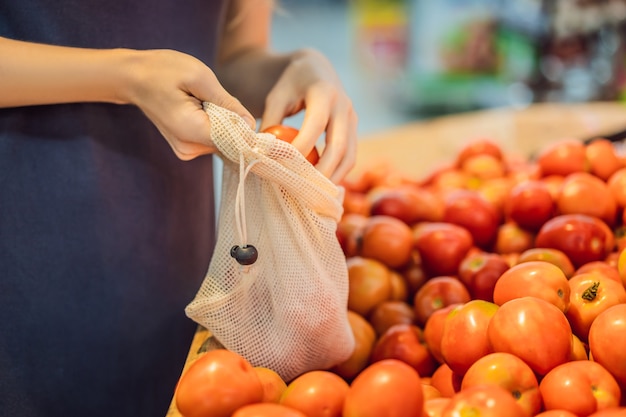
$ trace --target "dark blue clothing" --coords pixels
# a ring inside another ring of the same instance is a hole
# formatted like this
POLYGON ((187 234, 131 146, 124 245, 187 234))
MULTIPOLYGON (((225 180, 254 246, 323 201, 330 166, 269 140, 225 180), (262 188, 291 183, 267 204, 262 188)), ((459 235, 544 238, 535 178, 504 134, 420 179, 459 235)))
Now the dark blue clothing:
MULTIPOLYGON (((165 416, 196 326, 184 313, 206 273, 214 243, 214 210, 211 156, 204 156, 188 162, 178 160, 158 131, 136 107, 107 104, 73 104, 0 109, 0 415, 26 417, 165 416)), ((140 0, 126 1, 92 0, 0 0, 0 36, 21 40, 91 48, 168 48, 190 53, 211 66, 224 12, 223 2, 200 0, 140 0)))

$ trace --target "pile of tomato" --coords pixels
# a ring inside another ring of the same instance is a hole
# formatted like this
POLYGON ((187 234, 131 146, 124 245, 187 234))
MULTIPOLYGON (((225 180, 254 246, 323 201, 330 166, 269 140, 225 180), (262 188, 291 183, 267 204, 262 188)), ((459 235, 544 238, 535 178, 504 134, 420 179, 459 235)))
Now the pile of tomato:
POLYGON ((178 409, 184 416, 283 417, 344 417, 561 416, 626 417, 626 160, 608 140, 600 138, 587 144, 569 139, 548 144, 532 158, 505 153, 498 143, 484 139, 470 142, 446 164, 420 179, 409 178, 383 164, 350 176, 343 184, 346 190, 343 215, 336 234, 346 257, 349 279, 348 318, 356 343, 351 357, 330 369, 310 371, 291 381, 284 381, 270 369, 255 367, 234 353, 223 350, 204 353, 182 376, 175 396, 178 409))

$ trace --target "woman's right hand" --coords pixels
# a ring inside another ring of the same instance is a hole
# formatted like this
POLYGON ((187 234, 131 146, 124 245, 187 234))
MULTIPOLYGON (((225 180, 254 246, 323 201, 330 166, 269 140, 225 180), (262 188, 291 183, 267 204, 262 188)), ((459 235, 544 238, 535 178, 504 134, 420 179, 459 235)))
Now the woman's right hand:
POLYGON ((230 110, 241 116, 252 129, 256 129, 256 121, 248 110, 222 87, 212 70, 196 58, 186 54, 170 50, 137 51, 129 65, 130 85, 118 94, 127 101, 138 106, 160 131, 180 160, 190 160, 201 155, 216 152, 211 136, 211 123, 202 105, 204 101, 212 103, 230 110))

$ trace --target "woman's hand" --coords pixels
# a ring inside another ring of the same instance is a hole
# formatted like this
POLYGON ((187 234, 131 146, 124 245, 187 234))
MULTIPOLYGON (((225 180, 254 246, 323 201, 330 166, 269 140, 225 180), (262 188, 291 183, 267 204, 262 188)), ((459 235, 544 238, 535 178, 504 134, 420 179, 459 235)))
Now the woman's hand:
POLYGON ((338 182, 347 174, 354 165, 356 159, 357 139, 357 116, 350 100, 343 89, 338 77, 329 61, 317 51, 306 49, 295 53, 276 82, 267 95, 260 129, 281 123, 284 118, 296 114, 303 109, 305 113, 303 123, 293 145, 306 155, 314 146, 321 135, 326 134, 326 143, 316 168, 333 181, 338 182))
POLYGON ((128 101, 138 106, 160 131, 180 160, 189 160, 201 155, 213 153, 216 149, 211 137, 211 126, 209 118, 203 109, 202 102, 206 101, 228 109, 238 114, 247 121, 253 130, 256 126, 256 121, 241 103, 224 89, 217 79, 213 71, 200 61, 186 54, 169 50, 140 51, 132 69, 131 86, 128 90, 128 101))

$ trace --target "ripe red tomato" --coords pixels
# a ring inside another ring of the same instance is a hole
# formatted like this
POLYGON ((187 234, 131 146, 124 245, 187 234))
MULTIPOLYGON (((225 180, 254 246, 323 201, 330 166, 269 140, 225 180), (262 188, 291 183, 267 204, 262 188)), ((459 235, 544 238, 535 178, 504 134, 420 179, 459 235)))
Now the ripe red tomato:
POLYGON ((490 249, 495 241, 498 228, 501 220, 500 214, 496 209, 494 205, 477 192, 470 190, 463 190, 459 189, 449 193, 444 201, 444 221, 464 227, 470 232, 473 238, 473 242, 479 247, 483 249, 490 249))
POLYGON ((239 408, 231 417, 308 417, 307 415, 299 411, 283 405, 272 403, 253 403, 239 408))
MULTIPOLYGON (((591 355, 595 361, 604 366, 616 379, 622 387, 626 387, 626 342, 626 304, 622 303, 608 308, 597 316, 591 325, 589 332, 588 342, 591 355)), ((626 390, 622 393, 626 397, 626 390)))
POLYGON ((621 395, 620 387, 614 378, 603 366, 596 362, 587 360, 588 361, 573 361, 562 364, 554 368, 543 377, 540 383, 540 390, 545 409, 564 409, 572 412, 580 416, 587 416, 597 411, 619 406, 621 395))
POLYGON ((371 312, 368 318, 370 323, 373 327, 379 337, 387 331, 391 326, 398 324, 415 324, 415 313, 412 307, 407 302, 398 300, 389 300, 377 305, 371 312))
POLYGON ((468 254, 458 267, 458 278, 464 283, 473 299, 478 299, 492 302, 494 288, 501 275, 510 268, 508 261, 499 254, 481 251, 478 251, 468 254))
POLYGON ((503 273, 495 284, 493 295, 494 302, 499 306, 510 300, 526 296, 533 296, 544 300, 556 306, 564 313, 568 310, 570 303, 570 288, 568 279, 560 268, 551 263, 543 261, 529 261, 515 265, 503 273))
POLYGON ((626 303, 626 289, 619 283, 601 274, 592 272, 589 272, 573 276, 568 283, 570 287, 570 307, 567 313, 567 318, 571 325, 573 331, 582 341, 587 341, 590 327, 597 316, 603 311, 614 305, 626 303))
MULTIPOLYGON (((299 132, 299 130, 289 126, 283 125, 275 125, 267 128, 262 131, 264 133, 268 133, 273 134, 277 138, 286 142, 291 143, 295 138, 299 132)), ((319 160, 319 154, 318 149, 314 147, 305 158, 313 165, 316 165, 319 160)))
POLYGON ((588 262, 602 260, 613 250, 615 240, 611 229, 603 221, 598 218, 582 214, 564 214, 552 218, 545 223, 537 234, 535 242, 536 247, 549 248, 555 248, 565 253, 574 265, 577 268, 588 262))
POLYGON ((451 304, 464 303, 470 301, 471 297, 467 289, 461 281, 453 276, 439 276, 430 279, 424 283, 415 295, 413 302, 417 323, 423 327, 431 314, 435 311, 451 304))
POLYGON ((462 376, 453 372, 451 368, 446 363, 442 363, 434 372, 431 378, 431 385, 438 389, 444 397, 451 397, 461 390, 462 376))
POLYGON ((420 376, 411 366, 401 361, 393 359, 388 359, 371 364, 354 379, 346 396, 342 417, 378 417, 382 416, 409 417, 421 416, 423 406, 423 395, 420 376))
POLYGON ((369 364, 369 360, 376 338, 376 334, 370 323, 362 316, 352 311, 348 310, 347 315, 348 319, 355 341, 355 347, 353 352, 350 357, 343 362, 333 367, 332 371, 347 380, 351 380, 369 364))
POLYGON ((457 374, 463 375, 475 361, 492 352, 491 346, 487 336, 487 326, 498 308, 497 304, 482 300, 471 300, 451 310, 445 319, 441 341, 441 354, 446 364, 457 374), (466 342, 471 340, 471 344, 466 342))
POLYGON ((597 138, 586 145, 586 157, 589 163, 590 171, 596 176, 606 182, 614 172, 624 167, 623 161, 618 157, 615 146, 610 140, 603 138, 597 138))
POLYGON ((572 333, 570 325, 562 311, 552 304, 544 300, 534 297, 523 297, 513 299, 501 305, 492 318, 487 329, 489 340, 495 352, 505 352, 513 354, 521 358, 539 375, 544 375, 551 369, 560 364, 570 360, 572 349, 572 333))
POLYGON ((453 417, 471 415, 477 415, 483 417, 528 417, 525 411, 516 401, 509 391, 497 385, 480 385, 463 389, 454 395, 451 400, 442 412, 442 417, 453 417))
POLYGON ((521 253, 517 259, 516 263, 519 263, 531 261, 543 261, 551 263, 560 268, 568 279, 574 274, 575 270, 574 265, 566 254, 560 250, 552 248, 540 247, 533 247, 521 253))
POLYGON ((488 155, 495 158, 497 160, 502 160, 504 156, 500 145, 492 140, 487 138, 478 138, 465 143, 457 153, 455 164, 457 167, 461 167, 469 158, 479 155, 488 155))
POLYGON ((182 375, 176 388, 175 395, 176 406, 183 417, 230 417, 237 409, 245 405, 263 401, 264 389, 262 383, 252 365, 245 359, 236 353, 223 349, 219 349, 206 352, 196 359, 182 375))
POLYGON ((341 417, 341 413, 343 408, 345 398, 349 389, 349 384, 338 375, 329 371, 320 370, 305 372, 290 382, 281 397, 279 403, 283 405, 300 411, 308 417, 341 417))
POLYGON ((473 239, 471 234, 468 230, 461 226, 443 222, 427 222, 420 223, 413 227, 414 246, 419 253, 423 270, 429 276, 452 275, 456 275, 460 264, 470 250, 474 245, 473 239))
POLYGON ((357 313, 363 316, 367 316, 372 309, 377 305, 390 299, 392 288, 389 268, 380 261, 359 256, 355 256, 347 259, 348 278, 349 282, 348 299, 348 309, 357 313))
POLYGON ((463 377, 461 385, 462 390, 470 387, 482 385, 497 385, 509 391, 523 409, 531 416, 536 415, 541 409, 542 405, 542 401, 539 389, 539 384, 536 376, 532 369, 522 360, 518 357, 512 354, 503 352, 495 352, 482 357, 472 364, 463 377))
POLYGON ((536 180, 528 180, 517 184, 511 189, 505 204, 504 210, 506 218, 513 221, 521 227, 532 231, 536 231, 540 229, 542 225, 554 215, 555 205, 552 195, 547 185, 544 181, 536 180))
POLYGON ((589 169, 585 146, 582 141, 566 139, 548 145, 541 149, 536 159, 541 171, 544 176, 555 175, 565 176, 571 173, 576 172, 588 171, 589 169))
POLYGON ((373 349, 371 356, 371 362, 376 362, 388 359, 397 359, 406 363, 415 369, 421 377, 429 376, 433 373, 437 366, 436 361, 429 350, 424 340, 422 329, 415 325, 411 324, 396 324, 388 329, 377 341, 373 349))
POLYGON ((451 310, 463 304, 461 303, 455 303, 434 311, 427 320, 423 328, 423 335, 426 343, 430 351, 436 360, 440 363, 445 363, 441 352, 441 338, 442 340, 444 326, 447 316, 451 310))
POLYGON ((439 195, 424 187, 408 186, 399 186, 383 190, 375 193, 371 200, 371 206, 370 210, 372 215, 386 215, 398 218, 409 225, 422 221, 440 221, 443 216, 443 201, 439 195))

